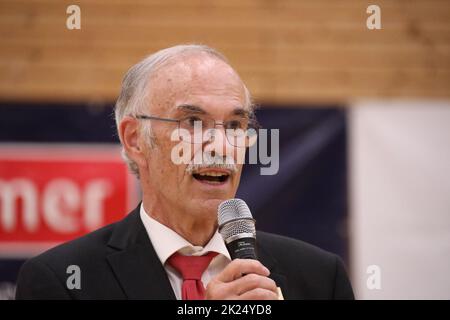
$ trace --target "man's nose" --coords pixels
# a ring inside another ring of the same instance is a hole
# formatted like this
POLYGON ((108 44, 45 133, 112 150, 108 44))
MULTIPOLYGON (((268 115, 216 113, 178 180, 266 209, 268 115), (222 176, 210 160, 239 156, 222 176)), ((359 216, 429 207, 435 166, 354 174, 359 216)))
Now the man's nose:
POLYGON ((210 138, 206 143, 205 141, 204 151, 222 156, 230 155, 232 151, 232 147, 226 137, 224 130, 218 129, 220 128, 215 128, 210 132, 211 136, 211 140, 210 138))

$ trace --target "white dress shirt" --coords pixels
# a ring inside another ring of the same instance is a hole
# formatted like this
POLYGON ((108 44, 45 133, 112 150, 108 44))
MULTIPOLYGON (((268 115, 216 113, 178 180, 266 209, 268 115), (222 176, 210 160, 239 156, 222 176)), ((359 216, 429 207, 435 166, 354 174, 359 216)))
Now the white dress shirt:
POLYGON ((152 244, 159 259, 164 267, 176 297, 180 301, 182 297, 181 290, 183 280, 180 274, 172 267, 167 263, 167 259, 173 254, 178 251, 181 255, 189 255, 198 256, 206 254, 208 252, 217 252, 218 254, 212 261, 202 276, 202 281, 205 287, 213 277, 220 273, 231 260, 229 253, 221 236, 217 230, 213 236, 205 247, 193 245, 174 231, 156 220, 150 217, 145 211, 141 203, 140 216, 152 244))

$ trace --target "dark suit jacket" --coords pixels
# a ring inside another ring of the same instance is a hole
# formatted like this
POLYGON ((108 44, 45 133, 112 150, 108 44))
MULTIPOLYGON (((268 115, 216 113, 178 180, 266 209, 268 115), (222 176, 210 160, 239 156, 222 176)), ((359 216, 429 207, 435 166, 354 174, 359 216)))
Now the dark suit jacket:
MULTIPOLYGON (((140 217, 138 207, 121 221, 114 223, 82 237, 56 247, 27 261, 21 268, 18 279, 16 295, 16 299, 175 299, 168 277, 150 241, 140 217), (79 266, 81 273, 81 289, 67 289, 67 279, 73 274, 66 269, 71 265, 79 266)), ((257 250, 259 259, 271 272, 270 276, 281 288, 285 299, 353 299, 352 289, 341 260, 335 255, 300 241, 263 232, 257 232, 257 250)))

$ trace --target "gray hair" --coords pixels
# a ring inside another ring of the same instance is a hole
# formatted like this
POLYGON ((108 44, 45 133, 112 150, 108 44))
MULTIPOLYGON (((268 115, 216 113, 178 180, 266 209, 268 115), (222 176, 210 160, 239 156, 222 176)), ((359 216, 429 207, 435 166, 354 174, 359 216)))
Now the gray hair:
MULTIPOLYGON (((148 56, 130 68, 125 75, 122 82, 121 91, 116 103, 114 111, 117 130, 119 129, 119 125, 123 118, 127 116, 134 116, 143 111, 148 104, 151 88, 149 84, 150 77, 154 74, 161 68, 170 62, 185 55, 205 53, 226 63, 229 64, 228 60, 219 52, 212 48, 205 45, 200 45, 191 44, 187 45, 178 45, 161 50, 148 56)), ((131 172, 139 178, 139 172, 137 164, 128 156, 124 148, 122 146, 122 156, 129 168, 131 172)), ((253 111, 254 108, 250 93, 244 83, 246 107, 253 111)), ((150 138, 150 146, 152 143, 152 138, 150 122, 143 124, 143 130, 150 138)))

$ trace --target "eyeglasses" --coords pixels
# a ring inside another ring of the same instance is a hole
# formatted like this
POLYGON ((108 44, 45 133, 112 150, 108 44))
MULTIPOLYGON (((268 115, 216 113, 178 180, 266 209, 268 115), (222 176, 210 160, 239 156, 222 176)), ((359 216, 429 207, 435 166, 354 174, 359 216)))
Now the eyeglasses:
POLYGON ((192 144, 211 142, 214 140, 216 133, 216 126, 219 125, 223 126, 225 131, 225 135, 228 141, 232 146, 241 147, 250 147, 257 141, 257 131, 260 127, 256 120, 245 117, 241 117, 221 122, 217 122, 209 116, 203 115, 192 115, 184 117, 180 119, 164 118, 147 115, 136 115, 134 118, 144 120, 155 120, 176 123, 178 126, 178 134, 181 140, 187 140, 192 144), (198 133, 202 133, 199 140, 198 133))

